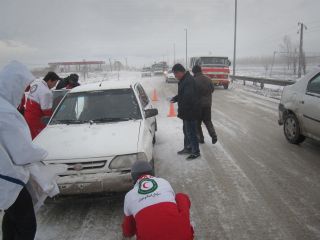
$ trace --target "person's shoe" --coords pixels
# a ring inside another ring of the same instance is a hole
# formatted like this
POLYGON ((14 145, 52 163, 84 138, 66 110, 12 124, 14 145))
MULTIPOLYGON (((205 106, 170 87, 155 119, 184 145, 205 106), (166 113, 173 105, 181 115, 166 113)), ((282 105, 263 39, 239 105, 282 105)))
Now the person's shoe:
POLYGON ((190 154, 191 153, 191 149, 187 149, 186 148, 182 149, 182 150, 177 152, 178 155, 190 154))
POLYGON ((204 139, 199 139, 199 143, 202 144, 204 144, 204 142, 205 144, 204 139))
POLYGON ((193 160, 201 156, 200 153, 194 153, 190 155, 185 159, 189 160, 193 160))
POLYGON ((212 144, 213 144, 217 143, 218 139, 216 138, 212 138, 212 144))

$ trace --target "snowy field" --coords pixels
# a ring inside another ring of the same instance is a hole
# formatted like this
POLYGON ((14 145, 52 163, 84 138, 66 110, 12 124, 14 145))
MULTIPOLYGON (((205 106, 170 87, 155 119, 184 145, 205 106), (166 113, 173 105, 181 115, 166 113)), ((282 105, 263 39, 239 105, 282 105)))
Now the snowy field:
MULTIPOLYGON (((257 93, 259 87, 251 86, 243 87, 240 82, 233 84, 228 91, 218 87, 214 93, 212 114, 219 140, 215 146, 211 144, 208 134, 204 130, 206 143, 201 146, 202 158, 192 161, 186 161, 184 157, 175 153, 183 147, 182 123, 179 119, 166 117, 169 110, 169 99, 177 93, 177 84, 166 84, 163 77, 141 78, 139 72, 120 72, 119 80, 140 81, 150 95, 155 88, 159 96, 159 101, 153 104, 159 109, 157 140, 155 147, 156 174, 170 181, 176 192, 184 192, 190 195, 192 204, 191 215, 197 239, 209 240, 240 239, 274 239, 285 240, 320 239, 320 143, 308 140, 299 147, 287 143, 281 128, 277 123, 278 99, 270 94, 257 93)), ((96 196, 77 196, 52 200, 48 201, 38 214, 38 240, 111 240, 122 239, 121 234, 122 211, 124 194, 109 194, 96 196)), ((107 81, 111 79, 118 79, 118 73, 90 73, 85 82, 107 81)))

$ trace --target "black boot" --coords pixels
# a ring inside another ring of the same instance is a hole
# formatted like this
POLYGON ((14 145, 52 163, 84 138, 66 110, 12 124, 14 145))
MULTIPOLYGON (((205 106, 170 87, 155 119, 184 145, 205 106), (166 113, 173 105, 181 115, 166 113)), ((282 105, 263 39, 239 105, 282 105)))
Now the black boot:
POLYGON ((201 156, 201 154, 199 153, 193 153, 187 157, 187 160, 193 160, 201 156))
POLYGON ((191 149, 189 149, 185 148, 177 152, 178 155, 182 155, 189 154, 192 152, 191 149))
POLYGON ((218 143, 217 142, 218 140, 216 136, 215 138, 212 138, 212 144, 218 143))

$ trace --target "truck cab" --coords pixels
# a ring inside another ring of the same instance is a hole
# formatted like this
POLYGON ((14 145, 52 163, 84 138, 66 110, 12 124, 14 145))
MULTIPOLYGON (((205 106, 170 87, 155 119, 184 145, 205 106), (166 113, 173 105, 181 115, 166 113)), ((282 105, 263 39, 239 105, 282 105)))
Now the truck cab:
POLYGON ((230 68, 231 63, 228 58, 229 57, 208 56, 203 56, 199 57, 192 57, 190 60, 190 69, 194 68, 192 67, 196 65, 197 65, 201 66, 203 73, 208 76, 212 80, 214 84, 218 86, 222 86, 226 89, 228 89, 230 82, 229 77, 230 71, 229 66, 230 68))

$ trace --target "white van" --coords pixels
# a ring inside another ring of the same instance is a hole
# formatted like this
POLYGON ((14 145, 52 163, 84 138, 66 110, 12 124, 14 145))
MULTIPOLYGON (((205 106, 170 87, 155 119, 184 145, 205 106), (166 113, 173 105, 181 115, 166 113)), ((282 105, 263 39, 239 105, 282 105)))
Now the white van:
POLYGON ((290 143, 297 144, 302 143, 306 137, 320 141, 320 68, 317 68, 298 80, 295 84, 285 87, 283 91, 279 108, 279 124, 284 126, 284 132, 285 136, 290 143))

